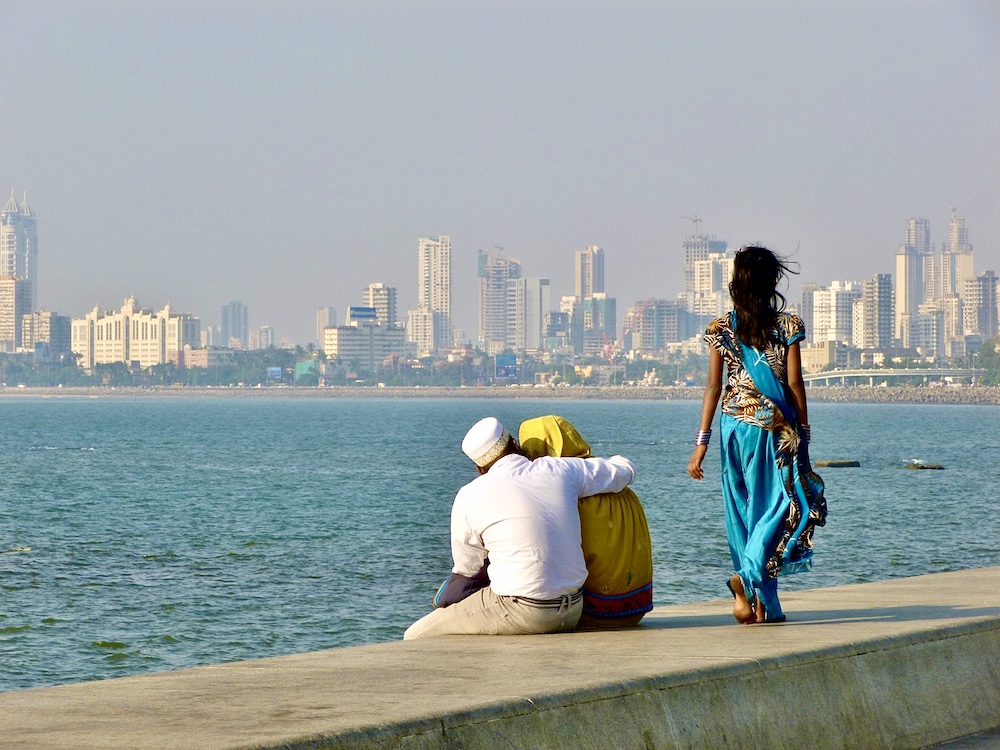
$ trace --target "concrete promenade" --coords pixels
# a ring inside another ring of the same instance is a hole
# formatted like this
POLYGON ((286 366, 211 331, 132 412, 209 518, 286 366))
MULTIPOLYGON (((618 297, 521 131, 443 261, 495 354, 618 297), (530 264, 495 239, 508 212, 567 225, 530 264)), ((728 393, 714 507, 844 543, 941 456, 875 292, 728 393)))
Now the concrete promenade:
POLYGON ((453 637, 340 649, 104 681, 0 694, 0 748, 7 750, 111 749, 320 748, 596 748, 750 748, 823 750, 827 748, 922 748, 1000 726, 1000 568, 985 568, 874 583, 787 593, 782 597, 788 624, 740 626, 731 619, 729 600, 660 607, 630 631, 518 637, 453 637))

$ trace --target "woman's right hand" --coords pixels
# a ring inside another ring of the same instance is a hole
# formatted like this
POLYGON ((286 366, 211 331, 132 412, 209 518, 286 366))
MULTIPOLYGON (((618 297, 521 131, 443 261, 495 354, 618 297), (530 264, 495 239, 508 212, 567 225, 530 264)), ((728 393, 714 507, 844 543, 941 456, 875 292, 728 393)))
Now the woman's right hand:
POLYGON ((702 462, 708 450, 708 445, 699 445, 694 448, 687 468, 687 472, 693 479, 698 480, 703 479, 704 475, 702 468, 702 462))

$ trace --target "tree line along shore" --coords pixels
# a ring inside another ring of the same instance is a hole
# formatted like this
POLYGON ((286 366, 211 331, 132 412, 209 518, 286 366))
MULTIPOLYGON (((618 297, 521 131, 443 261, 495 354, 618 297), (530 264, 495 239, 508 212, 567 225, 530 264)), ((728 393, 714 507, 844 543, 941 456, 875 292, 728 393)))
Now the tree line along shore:
MULTIPOLYGON (((404 387, 341 386, 327 387, 194 387, 190 386, 114 387, 0 387, 0 398, 85 398, 145 397, 280 398, 443 398, 581 400, 672 400, 699 401, 704 393, 700 387, 654 386, 614 386, 540 387, 525 386, 461 387, 438 386, 404 387)), ((867 387, 811 386, 807 389, 808 399, 819 402, 1000 405, 1000 386, 950 387, 904 386, 867 387)))

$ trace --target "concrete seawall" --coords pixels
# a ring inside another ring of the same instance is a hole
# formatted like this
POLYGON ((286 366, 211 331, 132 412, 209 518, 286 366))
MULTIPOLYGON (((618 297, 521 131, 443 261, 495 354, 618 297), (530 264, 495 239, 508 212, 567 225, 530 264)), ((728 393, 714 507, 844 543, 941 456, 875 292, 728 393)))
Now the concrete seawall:
POLYGON ((920 748, 1000 726, 1000 568, 987 568, 873 583, 786 593, 782 600, 790 621, 784 625, 736 626, 727 600, 661 607, 630 631, 518 637, 454 637, 333 650, 96 682, 0 694, 0 747, 7 749, 137 748, 408 748, 433 750, 463 748, 809 748, 920 748))

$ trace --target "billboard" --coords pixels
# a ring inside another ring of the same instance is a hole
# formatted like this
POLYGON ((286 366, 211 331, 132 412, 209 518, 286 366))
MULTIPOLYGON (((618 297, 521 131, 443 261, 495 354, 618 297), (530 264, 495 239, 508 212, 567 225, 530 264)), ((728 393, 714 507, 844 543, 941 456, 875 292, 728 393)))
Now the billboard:
POLYGON ((499 354, 495 356, 495 378, 517 378, 517 356, 513 354, 499 354))
POLYGON ((268 377, 273 380, 280 380, 282 377, 282 367, 268 367, 268 377))

